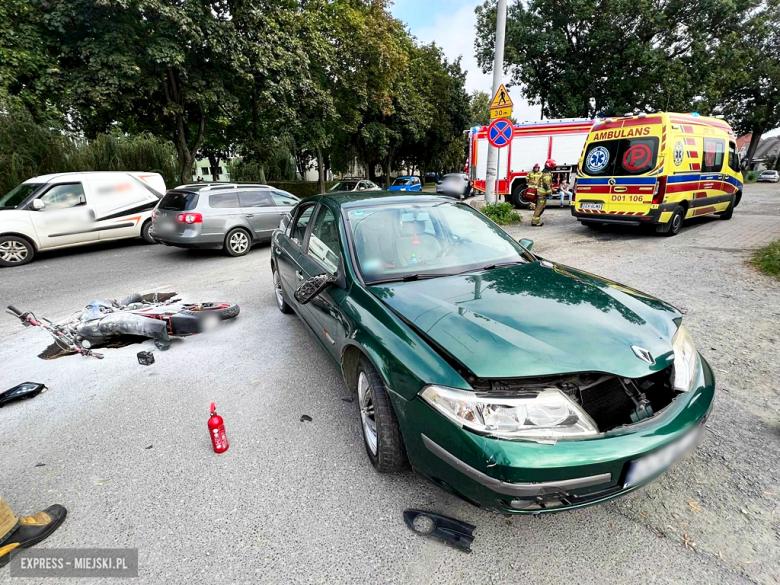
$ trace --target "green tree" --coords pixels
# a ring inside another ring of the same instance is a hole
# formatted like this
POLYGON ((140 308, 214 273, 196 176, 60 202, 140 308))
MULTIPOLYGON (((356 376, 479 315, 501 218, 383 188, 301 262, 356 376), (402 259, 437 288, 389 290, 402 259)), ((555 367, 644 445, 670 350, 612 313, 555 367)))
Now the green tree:
POLYGON ((780 125, 780 1, 772 0, 750 14, 736 31, 731 32, 717 48, 713 62, 720 65, 717 77, 710 88, 711 100, 718 104, 717 109, 723 113, 739 133, 752 132, 752 138, 745 159, 751 161, 763 133, 780 125))
MULTIPOLYGON (((755 0, 704 0, 692 3, 681 0, 659 3, 649 0, 530 0, 526 2, 517 0, 508 9, 505 52, 505 68, 511 75, 512 83, 521 87, 521 95, 534 104, 540 104, 546 117, 591 117, 596 114, 620 115, 627 112, 662 110, 688 111, 700 101, 702 89, 709 85, 712 74, 710 49, 719 45, 723 36, 738 25, 735 17, 749 8, 755 0)), ((477 9, 478 20, 476 44, 479 62, 485 72, 491 70, 494 50, 495 0, 488 0, 477 9)))
POLYGON ((491 96, 485 92, 474 90, 470 97, 470 126, 484 126, 490 123, 490 108, 491 96))

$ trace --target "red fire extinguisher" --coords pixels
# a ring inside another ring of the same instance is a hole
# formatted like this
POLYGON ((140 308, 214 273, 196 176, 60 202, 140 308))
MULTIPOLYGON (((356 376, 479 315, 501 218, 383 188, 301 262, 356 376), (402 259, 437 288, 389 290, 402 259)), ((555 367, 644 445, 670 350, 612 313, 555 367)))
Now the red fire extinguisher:
POLYGON ((214 452, 217 453, 222 453, 228 449, 229 445, 225 429, 223 418, 217 414, 214 401, 210 406, 211 415, 208 421, 208 426, 214 452))

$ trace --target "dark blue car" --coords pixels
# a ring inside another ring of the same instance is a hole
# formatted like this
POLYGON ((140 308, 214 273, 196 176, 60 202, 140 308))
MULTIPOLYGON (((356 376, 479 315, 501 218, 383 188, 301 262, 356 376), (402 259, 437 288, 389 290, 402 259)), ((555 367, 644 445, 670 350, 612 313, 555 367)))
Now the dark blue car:
POLYGON ((398 176, 387 190, 392 191, 422 191, 422 186, 419 177, 413 176, 398 176))

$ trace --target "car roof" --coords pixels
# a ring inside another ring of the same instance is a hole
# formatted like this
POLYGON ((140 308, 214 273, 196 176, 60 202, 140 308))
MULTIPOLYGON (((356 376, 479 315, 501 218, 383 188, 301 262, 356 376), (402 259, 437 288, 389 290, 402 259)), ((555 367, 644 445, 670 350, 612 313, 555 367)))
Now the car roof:
POLYGON ((392 192, 386 191, 371 191, 369 192, 337 192, 319 195, 307 199, 307 201, 312 200, 326 200, 338 207, 348 208, 357 207, 366 207, 370 206, 397 203, 432 203, 445 201, 451 203, 453 199, 448 197, 433 195, 399 195, 397 191, 392 192))
POLYGON ((230 190, 238 188, 274 188, 268 185, 256 183, 192 183, 178 186, 170 190, 173 191, 182 191, 197 192, 221 190, 230 190))

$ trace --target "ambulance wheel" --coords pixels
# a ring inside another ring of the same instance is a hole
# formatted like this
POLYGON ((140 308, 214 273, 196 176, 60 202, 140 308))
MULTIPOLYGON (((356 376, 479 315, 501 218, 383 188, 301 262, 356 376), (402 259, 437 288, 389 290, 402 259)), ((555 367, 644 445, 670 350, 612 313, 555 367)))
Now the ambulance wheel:
POLYGON ((721 219, 725 220, 729 220, 732 218, 735 205, 734 197, 729 204, 729 205, 725 211, 718 214, 721 219))
POLYGON ((680 231, 684 221, 685 211, 682 206, 676 206, 672 216, 667 224, 663 224, 657 227, 657 233, 669 237, 676 236, 680 231))
POLYGON ((530 204, 522 198, 523 192, 525 191, 526 185, 523 183, 519 183, 513 190, 511 194, 511 202, 516 209, 528 209, 530 204))

